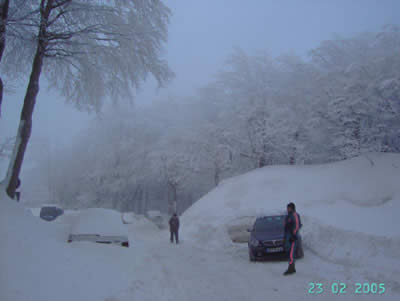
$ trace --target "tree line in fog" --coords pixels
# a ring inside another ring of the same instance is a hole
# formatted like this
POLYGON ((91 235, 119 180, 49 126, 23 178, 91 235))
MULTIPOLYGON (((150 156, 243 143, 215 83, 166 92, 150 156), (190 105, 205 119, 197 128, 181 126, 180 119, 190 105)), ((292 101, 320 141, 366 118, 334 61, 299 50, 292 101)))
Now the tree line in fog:
POLYGON ((364 152, 400 152, 400 32, 398 27, 388 26, 378 33, 362 33, 347 39, 337 36, 320 44, 304 58, 293 54, 285 54, 274 58, 266 52, 251 54, 237 48, 229 55, 215 78, 208 84, 187 97, 162 97, 146 104, 138 104, 132 107, 117 105, 97 115, 88 129, 83 130, 78 138, 65 149, 53 151, 51 160, 45 155, 35 174, 40 174, 51 191, 52 198, 66 207, 107 207, 140 213, 153 208, 170 213, 177 209, 180 214, 202 196, 226 178, 268 165, 289 164, 295 165, 323 163, 352 158, 364 152))

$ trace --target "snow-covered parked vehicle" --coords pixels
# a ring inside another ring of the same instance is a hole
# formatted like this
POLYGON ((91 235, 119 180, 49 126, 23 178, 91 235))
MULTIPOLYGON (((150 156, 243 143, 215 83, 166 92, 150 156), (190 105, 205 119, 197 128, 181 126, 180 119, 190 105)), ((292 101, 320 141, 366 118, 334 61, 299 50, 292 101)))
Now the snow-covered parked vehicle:
POLYGON ((68 238, 68 242, 81 241, 86 241, 109 244, 117 244, 125 247, 129 247, 128 231, 122 222, 120 213, 114 210, 98 208, 87 209, 81 210, 75 222, 72 226, 71 232, 68 238))
MULTIPOLYGON (((270 216, 265 216, 257 218, 252 229, 248 229, 250 236, 248 244, 249 257, 250 261, 256 261, 257 259, 280 258, 284 258, 286 254, 285 252, 284 227, 285 215, 272 215, 270 216)), ((301 236, 299 234, 297 251, 295 255, 296 258, 302 258, 304 255, 301 236)))
POLYGON ((168 224, 169 216, 166 215, 157 210, 150 210, 146 212, 146 217, 151 221, 160 229, 164 229, 168 227, 168 224))
POLYGON ((141 217, 132 212, 125 212, 121 214, 121 217, 123 224, 133 224, 134 222, 140 218, 141 217))

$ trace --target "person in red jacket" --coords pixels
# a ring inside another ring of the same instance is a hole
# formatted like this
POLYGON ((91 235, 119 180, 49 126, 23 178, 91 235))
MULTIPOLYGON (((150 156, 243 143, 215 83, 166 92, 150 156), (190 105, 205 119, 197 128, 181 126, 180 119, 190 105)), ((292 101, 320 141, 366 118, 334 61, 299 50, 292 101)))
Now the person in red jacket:
POLYGON ((179 224, 179 219, 176 213, 174 213, 172 217, 171 217, 169 221, 170 231, 170 240, 172 244, 175 236, 175 241, 177 245, 179 242, 179 237, 178 233, 179 229, 180 222, 179 224))

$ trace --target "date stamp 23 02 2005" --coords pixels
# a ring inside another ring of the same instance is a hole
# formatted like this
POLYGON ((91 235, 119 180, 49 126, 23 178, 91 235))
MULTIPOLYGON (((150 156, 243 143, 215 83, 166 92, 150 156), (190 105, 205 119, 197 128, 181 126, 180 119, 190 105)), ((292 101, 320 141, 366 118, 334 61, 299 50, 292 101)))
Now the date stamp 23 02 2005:
POLYGON ((372 294, 381 295, 386 292, 386 288, 384 283, 367 283, 369 282, 361 283, 356 283, 349 285, 343 282, 334 282, 327 284, 315 282, 309 282, 308 287, 308 294, 317 295, 326 293, 330 293, 335 295, 354 294, 372 294))

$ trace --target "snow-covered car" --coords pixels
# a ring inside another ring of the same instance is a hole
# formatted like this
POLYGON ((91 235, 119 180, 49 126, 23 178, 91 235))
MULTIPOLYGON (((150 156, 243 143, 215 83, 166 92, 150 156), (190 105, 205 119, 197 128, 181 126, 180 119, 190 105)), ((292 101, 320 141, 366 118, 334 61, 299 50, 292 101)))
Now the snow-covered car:
MULTIPOLYGON (((252 229, 248 229, 250 236, 248 244, 249 257, 250 261, 256 261, 257 259, 278 258, 284 258, 286 254, 285 252, 284 239, 284 225, 285 215, 274 215, 270 216, 266 216, 257 218, 252 229)), ((299 234, 297 251, 295 255, 296 258, 302 258, 304 255, 301 236, 299 234)))
POLYGON ((146 212, 146 217, 155 224, 160 229, 164 229, 168 227, 168 223, 169 217, 165 214, 164 214, 157 210, 150 210, 146 212))
POLYGON ((52 221, 56 219, 56 218, 64 213, 63 209, 59 208, 55 206, 45 206, 41 208, 40 213, 40 218, 47 221, 52 221))
POLYGON ((132 212, 125 212, 121 214, 121 217, 123 224, 131 224, 135 222, 135 220, 139 219, 140 217, 134 213, 132 212))
POLYGON ((109 244, 117 244, 125 247, 129 247, 128 231, 122 222, 120 213, 114 210, 98 208, 82 209, 72 226, 71 232, 68 238, 68 242, 81 241, 86 241, 109 244))

